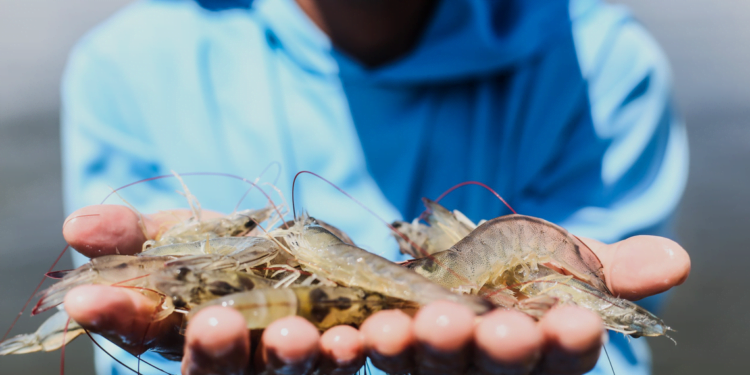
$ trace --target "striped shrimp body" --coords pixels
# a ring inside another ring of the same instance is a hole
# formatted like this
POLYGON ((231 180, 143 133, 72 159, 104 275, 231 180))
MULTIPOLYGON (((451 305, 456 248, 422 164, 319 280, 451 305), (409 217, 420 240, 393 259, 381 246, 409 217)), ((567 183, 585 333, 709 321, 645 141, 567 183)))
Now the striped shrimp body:
POLYGON ((489 310, 489 305, 479 297, 455 294, 434 282, 386 259, 343 241, 312 219, 297 220, 295 225, 281 233, 291 253, 302 268, 320 277, 324 277, 341 285, 355 287, 423 305, 440 299, 451 300, 466 306, 479 315, 489 310))
POLYGON ((200 270, 189 267, 169 267, 154 273, 150 276, 150 281, 154 288, 169 297, 176 308, 189 310, 196 306, 214 299, 231 294, 258 289, 271 288, 276 281, 258 276, 252 273, 224 270, 200 270))
POLYGON ((398 308, 409 310, 417 308, 416 304, 388 297, 378 293, 369 292, 360 288, 348 287, 314 286, 299 286, 290 288, 276 289, 260 289, 234 294, 219 298, 197 307, 188 315, 189 320, 195 313, 208 306, 222 306, 236 309, 244 316, 248 329, 261 329, 266 327, 275 320, 289 316, 301 316, 312 323, 322 331, 337 325, 348 325, 359 326, 368 317, 379 310, 398 308))

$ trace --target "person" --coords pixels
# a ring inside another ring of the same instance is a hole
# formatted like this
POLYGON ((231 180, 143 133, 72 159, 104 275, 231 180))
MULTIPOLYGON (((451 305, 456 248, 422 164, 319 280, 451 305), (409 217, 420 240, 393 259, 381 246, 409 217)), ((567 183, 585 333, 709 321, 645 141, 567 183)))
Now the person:
MULTIPOLYGON (((603 262, 608 287, 616 294, 634 300, 658 294, 684 282, 691 266, 686 251, 669 239, 638 234, 669 235, 669 221, 687 182, 687 141, 683 124, 672 108, 670 69, 657 45, 625 8, 591 0, 371 0, 303 0, 211 1, 141 0, 128 6, 82 39, 72 52, 64 78, 62 130, 65 205, 70 216, 64 229, 65 238, 79 253, 77 262, 105 254, 137 252, 145 238, 136 214, 125 206, 95 205, 115 187, 164 173, 204 171, 257 177, 273 161, 283 165, 277 187, 289 199, 296 171, 313 170, 351 194, 385 220, 417 217, 421 209, 420 197, 435 197, 455 183, 474 179, 492 186, 519 212, 556 222, 585 239, 603 262)), ((267 328, 254 346, 239 314, 226 308, 207 309, 192 319, 183 338, 172 319, 151 323, 152 304, 135 292, 113 287, 83 286, 69 292, 64 306, 73 319, 110 340, 106 350, 135 369, 137 360, 120 349, 138 355, 147 347, 181 364, 148 352, 142 358, 166 371, 199 374, 260 372, 353 374, 368 356, 374 366, 391 373, 462 373, 470 367, 485 373, 508 371, 563 374, 610 373, 610 361, 599 356, 604 343, 616 374, 649 374, 650 355, 645 341, 611 333, 605 340, 600 319, 576 307, 556 307, 538 322, 516 312, 496 311, 484 316, 475 326, 472 312, 443 301, 423 307, 414 318, 392 311, 376 313, 358 330, 339 326, 320 335, 309 323, 296 318, 280 319, 267 328)), ((385 225, 326 184, 304 175, 295 189, 295 204, 347 232, 357 244, 393 260, 401 259, 385 225)), ((185 206, 172 181, 150 180, 120 192, 143 213, 149 237, 173 217, 161 210, 185 206)), ((247 187, 227 178, 184 177, 205 208, 230 213, 247 187)), ((452 193, 442 202, 476 220, 509 213, 492 195, 467 186, 452 193)), ((129 372, 98 350, 95 362, 99 375, 129 372)), ((257 207, 266 203, 252 192, 244 204, 257 207)), ((141 373, 161 373, 143 364, 141 373)), ((659 298, 643 301, 655 309, 659 298)))

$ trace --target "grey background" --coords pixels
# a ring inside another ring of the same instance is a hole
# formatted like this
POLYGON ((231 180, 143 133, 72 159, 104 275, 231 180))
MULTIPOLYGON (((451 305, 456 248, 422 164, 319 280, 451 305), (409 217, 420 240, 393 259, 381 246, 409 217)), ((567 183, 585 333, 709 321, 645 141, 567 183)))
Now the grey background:
MULTIPOLYGON (((744 109, 750 100, 750 27, 750 2, 739 0, 711 1, 687 0, 627 0, 622 2, 628 4, 652 32, 670 57, 674 71, 676 98, 687 123, 691 145, 690 181, 675 224, 679 239, 692 255, 693 269, 689 281, 673 293, 662 317, 680 331, 674 335, 678 346, 665 339, 650 339, 654 352, 655 374, 746 373, 744 341, 750 334, 750 325, 746 318, 750 302, 745 291, 750 282, 746 276, 750 258, 746 248, 750 240, 750 216, 748 188, 750 181, 750 110, 744 109)), ((4 331, 64 244, 60 231, 63 218, 61 198, 58 118, 59 82, 68 50, 82 34, 128 1, 116 0, 0 0, 0 289, 0 331, 4 331)), ((60 352, 0 358, 0 374, 53 374, 59 372, 60 352)), ((80 339, 66 349, 66 374, 92 374, 90 345, 86 339, 80 339)), ((12 333, 32 332, 43 319, 24 316, 12 333)), ((65 256, 58 268, 70 268, 70 260, 65 256)))

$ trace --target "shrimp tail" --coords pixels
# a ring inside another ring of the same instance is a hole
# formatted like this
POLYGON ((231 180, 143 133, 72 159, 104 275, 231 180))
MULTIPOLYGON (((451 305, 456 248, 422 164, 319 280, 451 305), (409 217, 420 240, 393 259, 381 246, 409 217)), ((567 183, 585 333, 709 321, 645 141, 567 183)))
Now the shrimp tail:
POLYGON ((78 286, 89 284, 93 282, 97 276, 95 272, 91 272, 90 268, 87 264, 78 269, 68 273, 63 279, 40 293, 41 297, 32 310, 32 316, 42 313, 59 305, 62 303, 67 292, 78 286))
POLYGON ((63 309, 52 316, 43 323, 35 333, 18 335, 0 343, 0 356, 15 354, 23 354, 42 351, 48 352, 59 349, 77 337, 84 333, 84 329, 73 320, 68 323, 70 318, 63 309))

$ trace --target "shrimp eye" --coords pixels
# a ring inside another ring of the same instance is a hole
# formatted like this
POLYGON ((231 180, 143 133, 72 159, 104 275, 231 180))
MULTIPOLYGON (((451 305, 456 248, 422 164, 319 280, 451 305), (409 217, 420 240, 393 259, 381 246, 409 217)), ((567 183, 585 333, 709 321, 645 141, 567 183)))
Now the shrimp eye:
POLYGON ((175 279, 179 281, 184 281, 187 279, 187 275, 192 271, 189 268, 185 267, 180 267, 176 272, 175 279))
POLYGON ((240 291, 239 289, 224 281, 215 281, 208 284, 207 288, 209 292, 215 295, 220 296, 229 295, 227 294, 235 293, 240 291))

